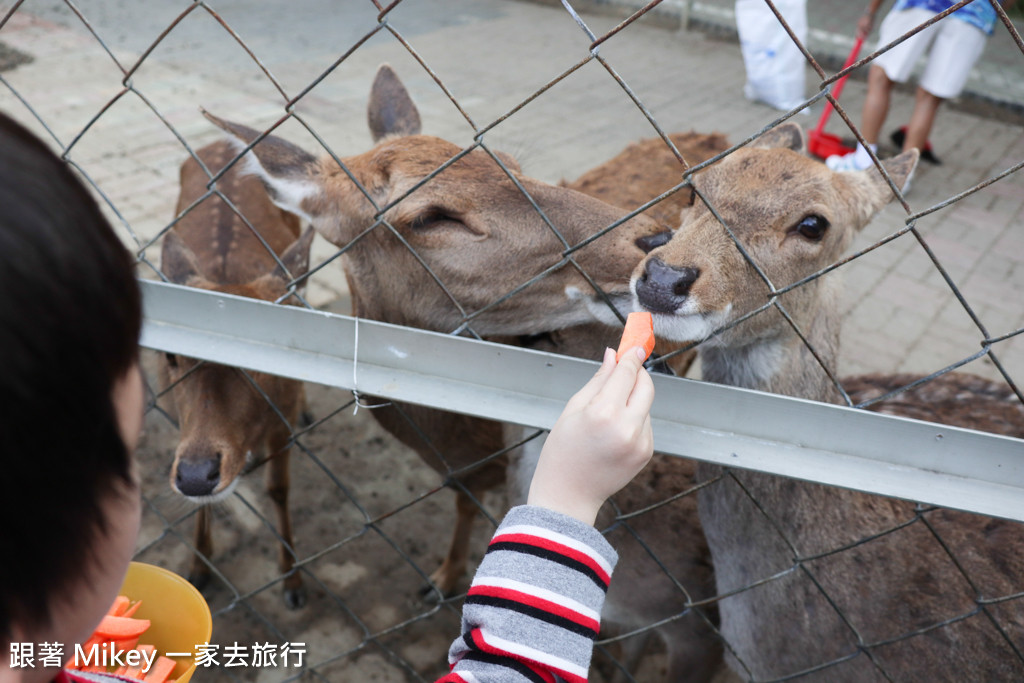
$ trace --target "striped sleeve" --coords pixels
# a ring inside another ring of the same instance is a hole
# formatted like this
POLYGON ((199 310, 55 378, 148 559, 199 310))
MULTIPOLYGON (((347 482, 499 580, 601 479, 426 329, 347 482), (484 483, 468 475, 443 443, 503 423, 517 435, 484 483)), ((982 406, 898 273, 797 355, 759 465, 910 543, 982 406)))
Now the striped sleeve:
POLYGON ((463 607, 462 636, 453 643, 448 655, 452 671, 437 683, 552 683, 560 679, 570 683, 585 683, 593 649, 600 625, 600 614, 617 555, 601 534, 592 527, 570 517, 540 507, 522 506, 511 509, 495 534, 475 576, 463 607))

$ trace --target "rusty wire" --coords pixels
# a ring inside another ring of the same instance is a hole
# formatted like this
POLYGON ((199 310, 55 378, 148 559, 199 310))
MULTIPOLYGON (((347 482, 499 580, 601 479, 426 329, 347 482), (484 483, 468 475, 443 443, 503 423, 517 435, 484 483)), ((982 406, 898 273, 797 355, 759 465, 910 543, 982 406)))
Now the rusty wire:
MULTIPOLYGON (((350 251, 374 231, 386 230, 408 251, 459 312, 460 324, 450 332, 482 338, 471 327, 475 320, 563 268, 574 268, 621 320, 621 314, 608 296, 573 256, 579 251, 670 196, 688 187, 700 198, 765 285, 765 302, 713 334, 724 332, 773 309, 785 318, 848 405, 854 405, 839 377, 813 346, 778 299, 910 233, 980 333, 980 350, 856 408, 878 404, 983 357, 988 357, 1022 403, 1024 396, 991 347, 1023 332, 1022 328, 994 336, 984 324, 917 226, 917 221, 959 201, 1022 169, 1023 161, 928 208, 914 213, 874 152, 870 157, 906 212, 905 226, 826 267, 793 283, 773 283, 710 201, 694 184, 693 177, 811 105, 824 100, 832 104, 856 140, 865 142, 855 122, 833 97, 829 86, 870 63, 879 55, 972 1, 990 2, 1024 54, 1021 37, 996 0, 965 0, 850 66, 829 75, 798 38, 771 0, 765 1, 819 78, 818 93, 725 151, 694 165, 678 150, 649 107, 598 48, 630 28, 662 2, 653 0, 601 35, 595 34, 569 0, 561 3, 586 36, 588 55, 560 72, 492 121, 477 123, 434 68, 390 17, 403 0, 384 5, 373 0, 378 22, 306 85, 291 95, 241 35, 215 10, 214 3, 197 0, 180 13, 130 66, 124 67, 81 9, 67 0, 66 4, 121 72, 121 89, 92 116, 68 143, 63 143, 27 97, 0 74, 1 82, 51 135, 61 153, 108 206, 137 245, 136 258, 164 277, 148 252, 185 216, 214 194, 226 203, 283 269, 281 259, 227 195, 217 189, 217 180, 249 151, 289 120, 303 126, 373 207, 374 219, 351 240, 289 283, 287 296, 297 296, 304 306, 313 308, 296 289, 331 263, 351 256, 350 251), (123 98, 133 96, 143 103, 181 143, 183 153, 202 163, 183 135, 132 81, 133 76, 182 21, 198 9, 204 10, 242 50, 282 98, 281 115, 217 174, 202 166, 209 179, 208 190, 149 239, 140 237, 103 190, 72 157, 78 142, 123 98), (645 119, 680 164, 680 182, 576 244, 570 244, 517 177, 488 144, 486 136, 591 62, 597 62, 645 119), (422 69, 472 129, 474 141, 400 194, 381 204, 295 107, 371 39, 379 35, 390 35, 422 69), (388 212, 467 155, 482 152, 488 156, 519 191, 562 246, 550 265, 479 310, 468 310, 402 232, 385 217, 388 212)), ((686 599, 686 611, 669 619, 683 618, 693 610, 718 634, 705 609, 736 593, 752 590, 798 573, 810 580, 857 640, 857 649, 838 658, 773 680, 794 680, 866 656, 880 677, 893 681, 874 650, 980 614, 987 617, 1020 660, 1024 655, 991 613, 990 607, 1024 597, 1024 592, 1007 596, 986 596, 929 519, 930 509, 918 508, 910 519, 838 547, 804 556, 771 511, 744 486, 745 474, 727 469, 717 477, 631 512, 616 509, 615 525, 627 530, 686 599), (867 642, 816 577, 810 563, 889 536, 913 525, 925 526, 978 595, 976 609, 883 641, 867 642), (790 550, 793 566, 732 592, 709 599, 694 599, 682 581, 659 558, 659 549, 646 543, 629 523, 676 500, 728 481, 740 486, 790 550)), ((369 625, 345 596, 318 576, 318 563, 330 554, 355 547, 358 542, 374 535, 426 585, 431 568, 385 529, 385 523, 421 509, 451 487, 472 499, 492 526, 498 522, 461 479, 483 465, 494 464, 538 436, 539 432, 494 451, 469 466, 453 466, 400 405, 391 404, 446 469, 440 482, 383 511, 372 511, 364 494, 341 476, 324 451, 308 445, 328 422, 339 418, 358 402, 352 395, 341 391, 334 408, 308 426, 290 425, 289 449, 319 471, 324 482, 340 494, 360 519, 359 526, 343 537, 320 543, 315 549, 286 546, 295 567, 362 635, 352 647, 314 658, 309 667, 287 679, 335 680, 325 670, 375 649, 410 680, 433 680, 386 641, 440 614, 457 617, 461 596, 445 596, 431 586, 436 602, 387 627, 369 625)), ((213 612, 216 619, 243 611, 283 642, 289 634, 261 611, 259 601, 287 577, 279 575, 245 589, 218 567, 218 556, 205 557, 178 528, 196 518, 196 508, 168 516, 155 499, 146 497, 147 511, 159 519, 164 531, 138 550, 143 557, 170 537, 200 559, 229 598, 213 612)), ((632 675, 604 646, 657 630, 661 621, 599 640, 599 650, 632 681, 632 675)), ((281 533, 246 494, 237 491, 230 495, 257 519, 274 542, 285 544, 281 533)), ((178 423, 158 404, 173 393, 175 386, 148 389, 152 416, 176 429, 178 423)), ((288 422, 284 414, 247 371, 242 373, 278 419, 288 422)), ((254 458, 244 472, 260 470, 275 454, 254 458)), ((24 4, 18 0, 0 21, 0 30, 24 4)), ((184 382, 205 364, 199 363, 177 381, 184 382)), ((244 680, 237 672, 225 672, 232 680, 244 680)))

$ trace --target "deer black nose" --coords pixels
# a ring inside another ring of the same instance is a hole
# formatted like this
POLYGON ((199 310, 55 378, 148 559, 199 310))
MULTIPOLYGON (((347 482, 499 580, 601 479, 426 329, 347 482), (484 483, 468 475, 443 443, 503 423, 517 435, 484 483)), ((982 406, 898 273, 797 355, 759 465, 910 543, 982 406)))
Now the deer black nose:
POLYGON ((221 454, 217 453, 214 457, 183 460, 178 461, 175 479, 175 486, 182 495, 197 497, 211 495, 218 486, 220 479, 220 472, 221 454))
POLYGON ((684 303, 689 294, 690 289, 699 276, 700 270, 696 268, 671 266, 656 258, 648 259, 643 274, 637 282, 636 290, 640 305, 653 312, 673 313, 684 303))

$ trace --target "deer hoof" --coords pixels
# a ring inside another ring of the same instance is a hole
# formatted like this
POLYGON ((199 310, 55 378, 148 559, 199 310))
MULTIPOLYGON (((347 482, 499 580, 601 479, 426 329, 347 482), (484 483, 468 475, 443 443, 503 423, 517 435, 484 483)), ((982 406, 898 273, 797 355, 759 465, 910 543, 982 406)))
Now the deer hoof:
POLYGON ((209 571, 193 571, 188 574, 187 579, 196 589, 202 592, 208 585, 210 580, 210 575, 209 571))
POLYGON ((439 604, 452 595, 452 591, 444 591, 438 586, 433 583, 428 583, 421 586, 418 592, 421 599, 428 605, 439 604))
POLYGON ((296 610, 305 606, 307 601, 307 593, 304 584, 296 588, 285 588, 283 592, 283 598, 286 607, 291 610, 296 610))

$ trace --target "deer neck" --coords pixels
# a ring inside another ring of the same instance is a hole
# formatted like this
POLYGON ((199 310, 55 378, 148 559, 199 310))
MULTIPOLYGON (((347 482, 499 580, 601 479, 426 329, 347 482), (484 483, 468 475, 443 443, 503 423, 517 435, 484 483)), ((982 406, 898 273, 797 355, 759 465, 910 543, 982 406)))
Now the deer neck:
MULTIPOLYGON (((828 402, 837 402, 838 394, 827 374, 796 333, 791 333, 739 346, 701 346, 702 379, 715 383, 828 402)), ((830 367, 834 367, 833 359, 827 354, 821 360, 830 367)), ((821 354, 822 345, 815 344, 815 348, 821 354)))
POLYGON ((778 311, 772 309, 761 314, 773 316, 776 321, 768 328, 755 336, 743 330, 751 321, 705 343, 700 348, 703 380, 711 382, 831 403, 839 402, 839 394, 823 365, 835 373, 839 344, 839 326, 836 313, 839 285, 836 281, 819 282, 814 304, 804 311, 794 308, 787 310, 806 339, 807 344, 778 311), (808 344, 816 351, 817 357, 810 350, 808 344))
MULTIPOLYGON (((731 560, 723 563, 719 583, 719 589, 731 589, 772 573, 791 561, 791 549, 779 539, 750 497, 762 504, 792 538, 795 534, 810 547, 827 547, 831 530, 820 522, 821 510, 830 510, 841 517, 846 506, 837 502, 858 494, 758 472, 737 470, 733 475, 744 484, 737 486, 730 478, 701 490, 699 498, 701 521, 714 554, 731 560)), ((778 312, 771 311, 782 323, 774 327, 775 335, 754 341, 738 327, 736 338, 747 337, 748 344, 729 344, 727 339, 700 352, 704 380, 826 402, 838 403, 838 393, 831 380, 797 333, 778 312)), ((788 311, 823 363, 834 371, 839 345, 839 322, 836 314, 839 283, 818 283, 824 288, 811 306, 801 311, 794 305, 788 311)), ((723 474, 723 467, 700 462, 697 478, 707 480, 723 474)))

